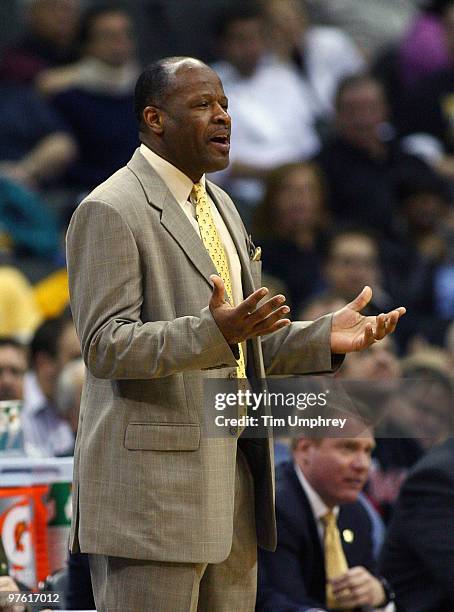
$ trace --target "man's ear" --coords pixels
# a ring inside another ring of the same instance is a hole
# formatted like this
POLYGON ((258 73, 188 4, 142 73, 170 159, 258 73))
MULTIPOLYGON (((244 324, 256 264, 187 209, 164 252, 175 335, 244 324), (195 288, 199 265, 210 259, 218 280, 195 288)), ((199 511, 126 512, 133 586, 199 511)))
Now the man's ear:
POLYGON ((155 106, 146 106, 143 111, 142 115, 145 126, 156 134, 162 134, 163 130, 163 115, 162 110, 155 106))

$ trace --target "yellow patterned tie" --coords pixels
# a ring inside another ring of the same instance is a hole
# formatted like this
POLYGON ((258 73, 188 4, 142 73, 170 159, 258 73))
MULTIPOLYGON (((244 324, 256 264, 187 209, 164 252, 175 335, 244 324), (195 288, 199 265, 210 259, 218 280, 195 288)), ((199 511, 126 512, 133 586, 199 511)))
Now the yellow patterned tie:
POLYGON ((331 609, 339 609, 339 606, 332 592, 331 584, 328 581, 343 574, 348 570, 348 566, 342 546, 339 531, 334 512, 331 510, 320 518, 324 524, 324 547, 325 571, 327 580, 326 587, 326 591, 327 607, 331 609))
MULTIPOLYGON (((226 252, 220 238, 212 213, 210 204, 204 186, 200 182, 194 184, 192 192, 193 198, 196 208, 196 214, 202 241, 210 256, 216 269, 218 274, 222 279, 224 283, 226 292, 232 306, 234 305, 230 273, 226 252)), ((246 378, 245 364, 244 357, 243 348, 240 342, 239 347, 239 356, 237 370, 237 378, 246 378)))

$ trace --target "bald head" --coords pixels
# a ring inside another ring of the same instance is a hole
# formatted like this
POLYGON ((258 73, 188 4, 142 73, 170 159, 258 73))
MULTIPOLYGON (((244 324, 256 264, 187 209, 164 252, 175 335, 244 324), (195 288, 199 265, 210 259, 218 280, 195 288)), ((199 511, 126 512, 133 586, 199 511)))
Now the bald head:
POLYGON ((227 112, 227 100, 219 77, 211 68, 199 60, 187 57, 170 57, 153 63, 142 73, 137 82, 135 94, 135 111, 140 124, 140 138, 152 150, 175 166, 196 183, 204 173, 223 169, 228 165, 230 144, 230 117, 227 112))
POLYGON ((168 92, 175 84, 175 74, 179 68, 186 66, 203 66, 211 70, 207 65, 197 59, 183 56, 175 56, 161 59, 156 61, 151 64, 141 73, 136 84, 134 104, 136 117, 140 125, 142 125, 144 108, 150 105, 162 106, 168 92))

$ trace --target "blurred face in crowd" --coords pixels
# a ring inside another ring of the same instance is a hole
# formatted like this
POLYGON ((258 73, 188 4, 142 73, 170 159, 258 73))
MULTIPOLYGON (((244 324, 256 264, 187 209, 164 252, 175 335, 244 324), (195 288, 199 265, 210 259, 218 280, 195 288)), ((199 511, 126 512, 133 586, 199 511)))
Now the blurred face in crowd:
POLYGON ((255 71, 265 51, 264 26, 261 18, 249 18, 230 22, 224 34, 222 44, 222 53, 225 59, 233 65, 239 72, 243 76, 251 76, 255 71))
POLYGON ((396 354, 392 339, 386 336, 381 342, 373 344, 367 351, 352 353, 348 356, 342 369, 342 377, 357 380, 383 381, 396 379, 400 376, 401 372, 399 361, 396 354))
POLYGON ((23 394, 24 378, 27 367, 27 361, 24 349, 10 345, 2 345, 0 348, 0 400, 10 400, 23 399, 23 394))
POLYGON ((228 102, 218 75, 210 68, 197 60, 183 60, 176 67, 171 75, 171 83, 168 87, 162 107, 147 106, 143 114, 146 123, 151 130, 153 139, 150 147, 178 168, 196 183, 205 172, 214 172, 226 168, 229 162, 231 120, 227 110, 228 102))
POLYGON ((407 197, 403 203, 402 210, 411 232, 418 234, 424 234, 435 230, 443 219, 448 209, 447 203, 439 194, 427 192, 423 192, 407 197))
POLYGON ((356 147, 368 150, 381 141, 380 136, 380 127, 388 118, 388 111, 383 88, 373 80, 365 80, 351 85, 344 90, 337 103, 336 116, 336 125, 338 133, 348 142, 356 147))
POLYGON ((30 25, 34 33, 40 37, 61 47, 69 46, 74 41, 78 23, 80 9, 79 0, 35 0, 31 6, 29 15, 30 25))
POLYGON ((360 437, 346 438, 324 438, 320 440, 305 438, 299 440, 294 451, 294 458, 309 483, 317 492, 328 507, 332 507, 339 504, 354 502, 366 483, 371 463, 371 454, 375 444, 371 431, 365 430, 360 437))
POLYGON ((81 352, 80 344, 76 332, 75 327, 72 321, 68 321, 65 325, 58 340, 57 351, 57 367, 59 372, 66 364, 75 359, 80 358, 81 352))
POLYGON ((280 235, 290 238, 298 230, 317 228, 321 223, 323 200, 323 192, 319 177, 314 167, 302 165, 300 167, 292 169, 283 179, 277 193, 275 206, 276 214, 276 221, 279 226, 277 230, 280 235))
POLYGON ((372 238, 365 235, 352 233, 341 235, 335 238, 330 248, 329 258, 325 268, 325 277, 330 286, 330 290, 347 301, 352 300, 367 284, 373 288, 379 284, 379 269, 377 248, 372 238))
POLYGON ((128 14, 121 11, 114 11, 102 13, 94 18, 91 24, 86 49, 87 54, 111 66, 116 67, 121 66, 129 61, 133 58, 135 51, 135 45, 133 37, 131 20, 128 14))
POLYGON ((301 44, 304 33, 307 27, 307 17, 301 4, 295 0, 269 0, 266 4, 266 11, 271 35, 274 42, 278 48, 284 45, 288 45, 294 48, 301 44))

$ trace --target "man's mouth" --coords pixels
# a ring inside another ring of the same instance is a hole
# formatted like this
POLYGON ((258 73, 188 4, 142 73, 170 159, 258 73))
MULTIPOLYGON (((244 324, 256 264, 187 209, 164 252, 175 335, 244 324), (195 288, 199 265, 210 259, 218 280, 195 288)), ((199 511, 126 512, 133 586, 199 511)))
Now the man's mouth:
POLYGON ((220 152, 224 153, 228 153, 230 146, 230 136, 227 134, 218 134, 210 138, 210 143, 214 145, 220 152))

